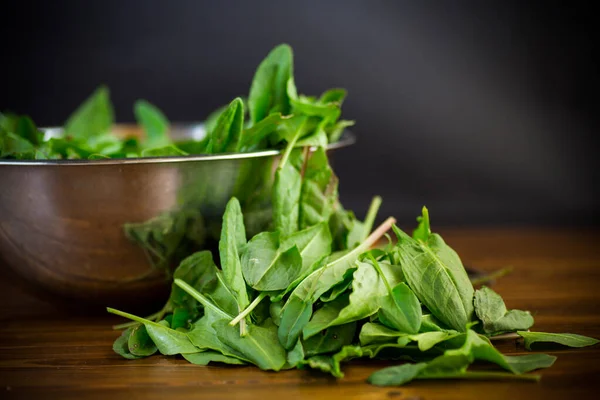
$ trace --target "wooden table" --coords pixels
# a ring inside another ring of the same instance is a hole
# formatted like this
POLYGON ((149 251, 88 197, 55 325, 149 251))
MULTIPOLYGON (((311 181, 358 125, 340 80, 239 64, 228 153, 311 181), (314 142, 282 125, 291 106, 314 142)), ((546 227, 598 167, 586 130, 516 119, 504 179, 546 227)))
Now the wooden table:
MULTIPOLYGON (((133 361, 123 359, 112 352, 111 345, 117 334, 109 328, 116 320, 108 316, 99 319, 64 316, 47 304, 42 304, 5 282, 0 289, 5 299, 0 309, 0 398, 121 399, 162 399, 169 397, 220 399, 338 399, 463 399, 468 398, 505 399, 549 399, 598 398, 596 392, 600 387, 600 345, 584 349, 554 349, 546 352, 557 355, 558 359, 553 367, 544 371, 541 383, 502 381, 421 381, 397 388, 379 388, 365 383, 365 379, 375 370, 389 364, 380 362, 360 361, 352 362, 345 367, 346 378, 338 380, 317 373, 304 371, 263 372, 253 367, 204 367, 191 365, 179 358, 159 356, 133 361)), ((508 266, 514 266, 514 272, 496 283, 494 287, 506 300, 508 307, 531 310, 536 318, 535 331, 572 332, 600 338, 600 231, 553 229, 492 229, 486 230, 443 230, 444 237, 461 255, 465 264, 489 271, 508 266)), ((523 346, 511 341, 500 344, 499 348, 505 353, 524 354, 523 346)))

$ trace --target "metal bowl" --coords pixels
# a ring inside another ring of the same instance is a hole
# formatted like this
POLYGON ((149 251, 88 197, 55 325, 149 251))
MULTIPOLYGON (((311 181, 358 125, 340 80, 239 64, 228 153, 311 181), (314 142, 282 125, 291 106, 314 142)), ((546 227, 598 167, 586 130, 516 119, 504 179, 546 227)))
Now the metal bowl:
MULTIPOLYGON (((225 205, 232 196, 239 198, 245 212, 254 217, 249 223, 249 229, 259 229, 256 224, 261 214, 269 211, 269 194, 273 176, 273 169, 281 151, 269 150, 250 153, 147 158, 94 160, 0 160, 0 253, 6 265, 36 288, 63 298, 80 300, 87 304, 135 307, 164 297, 169 286, 165 271, 178 262, 177 257, 195 250, 214 247, 225 205), (177 249, 174 255, 156 254, 132 240, 144 235, 150 230, 156 236, 172 234, 166 241, 177 249), (182 240, 178 232, 186 232, 182 240)), ((173 126, 170 135, 175 140, 190 138, 201 139, 205 133, 202 125, 173 126)), ((354 144, 354 136, 346 131, 341 140, 329 146, 328 151, 354 144)), ((140 135, 136 126, 119 125, 114 129, 117 135, 140 135)), ((56 129, 49 129, 46 134, 56 134, 56 129)))

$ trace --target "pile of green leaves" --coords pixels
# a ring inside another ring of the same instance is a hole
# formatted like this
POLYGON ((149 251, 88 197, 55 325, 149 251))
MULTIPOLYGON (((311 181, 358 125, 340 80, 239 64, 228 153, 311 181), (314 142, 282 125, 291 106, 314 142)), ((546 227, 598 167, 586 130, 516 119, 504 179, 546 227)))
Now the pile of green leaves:
POLYGON ((295 143, 295 147, 312 146, 323 146, 338 140, 346 127, 353 125, 353 121, 340 120, 341 106, 346 94, 344 89, 329 89, 319 97, 299 95, 294 82, 292 49, 287 45, 279 45, 272 50, 258 67, 253 79, 247 101, 239 97, 212 113, 205 121, 206 134, 202 140, 189 140, 174 142, 169 136, 169 121, 159 109, 145 100, 138 100, 134 106, 135 117, 145 134, 143 138, 116 136, 112 131, 114 123, 114 113, 107 87, 100 87, 70 116, 64 125, 62 134, 58 136, 44 135, 29 117, 12 114, 0 114, 0 158, 15 159, 86 159, 127 158, 246 152, 268 149, 278 149, 287 144, 301 120, 302 130, 295 143))
POLYGON ((372 229, 381 199, 375 199, 363 223, 342 208, 338 200, 338 181, 328 162, 325 150, 321 146, 313 153, 295 148, 311 118, 294 116, 285 121, 287 146, 277 168, 271 195, 273 228, 248 237, 240 204, 235 197, 230 200, 223 215, 218 254, 203 250, 188 256, 175 271, 171 294, 164 308, 147 319, 110 308, 110 312, 132 320, 114 344, 114 350, 123 357, 134 359, 155 354, 178 355, 195 364, 221 363, 241 365, 252 364, 262 369, 276 371, 294 368, 311 368, 342 377, 341 363, 359 357, 400 360, 405 363, 375 372, 368 380, 375 385, 400 385, 416 379, 460 378, 465 379, 515 379, 538 380, 539 376, 524 373, 553 365, 556 357, 545 354, 505 356, 492 346, 491 338, 513 332, 523 337, 527 348, 534 342, 552 342, 572 346, 592 345, 599 341, 577 335, 528 332, 534 321, 529 311, 507 309, 501 297, 488 287, 475 290, 457 253, 437 234, 431 231, 428 211, 424 207, 416 229, 411 236, 399 229, 390 217, 378 228, 372 229), (474 371, 468 368, 474 361, 485 361, 496 365, 504 371, 474 371), (375 246, 391 227, 397 240, 381 247, 375 246))

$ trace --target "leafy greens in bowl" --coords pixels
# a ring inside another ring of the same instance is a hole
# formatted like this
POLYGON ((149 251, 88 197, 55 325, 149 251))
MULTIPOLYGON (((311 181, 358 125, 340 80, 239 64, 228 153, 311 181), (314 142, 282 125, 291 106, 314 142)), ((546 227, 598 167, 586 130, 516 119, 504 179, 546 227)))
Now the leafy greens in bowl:
MULTIPOLYGON (((170 124, 160 111, 145 101, 137 101, 135 111, 139 124, 130 126, 115 124, 107 88, 100 87, 60 128, 38 129, 29 117, 6 114, 0 117, 0 174, 3 186, 10 190, 0 191, 0 252, 6 265, 33 284, 30 288, 53 292, 54 298, 80 299, 82 304, 110 304, 128 307, 151 308, 150 304, 166 291, 173 268, 184 258, 198 250, 214 250, 218 243, 222 213, 232 195, 239 199, 249 232, 259 232, 269 227, 272 210, 270 196, 276 164, 289 140, 294 139, 286 158, 297 163, 299 153, 318 149, 332 150, 353 144, 353 136, 343 129, 352 122, 339 120, 345 91, 340 89, 327 90, 320 98, 297 95, 292 75, 292 50, 285 44, 272 50, 258 68, 247 101, 239 98, 211 114, 204 124, 170 124)), ((357 219, 339 206, 340 213, 349 224, 357 219)))
POLYGON ((144 131, 143 138, 116 135, 112 132, 114 124, 114 113, 108 89, 101 85, 67 120, 62 131, 57 135, 44 134, 29 117, 10 114, 0 114, 0 159, 34 160, 97 159, 180 156, 206 154, 241 153, 282 148, 292 136, 297 136, 295 147, 318 146, 323 147, 338 140, 346 127, 353 125, 353 121, 341 120, 341 106, 346 96, 345 89, 329 89, 319 97, 299 95, 294 81, 292 49, 286 44, 275 47, 260 64, 255 73, 247 100, 237 97, 228 104, 213 112, 205 122, 206 135, 202 138, 176 142, 168 135, 169 121, 157 107, 144 100, 138 100, 134 106, 135 118, 144 131))

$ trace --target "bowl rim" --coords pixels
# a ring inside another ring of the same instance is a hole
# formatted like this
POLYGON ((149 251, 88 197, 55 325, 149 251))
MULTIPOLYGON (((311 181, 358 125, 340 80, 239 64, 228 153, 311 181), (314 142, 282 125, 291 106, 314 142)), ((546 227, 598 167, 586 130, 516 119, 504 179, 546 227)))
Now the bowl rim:
MULTIPOLYGON (((181 156, 170 156, 127 158, 96 159, 90 160, 86 159, 56 160, 30 160, 0 159, 0 165, 23 166, 67 166, 116 165, 139 164, 177 163, 186 162, 228 160, 247 159, 274 156, 283 153, 284 149, 278 150, 265 150, 242 153, 223 153, 211 155, 204 154, 181 156)), ((349 130, 345 129, 338 141, 327 145, 326 150, 335 150, 346 147, 356 143, 356 135, 349 130)), ((48 127, 40 129, 47 130, 61 129, 60 127, 48 127)), ((186 126, 198 126, 195 124, 178 124, 179 127, 186 126)), ((316 150, 316 146, 311 146, 311 150, 316 150)))

